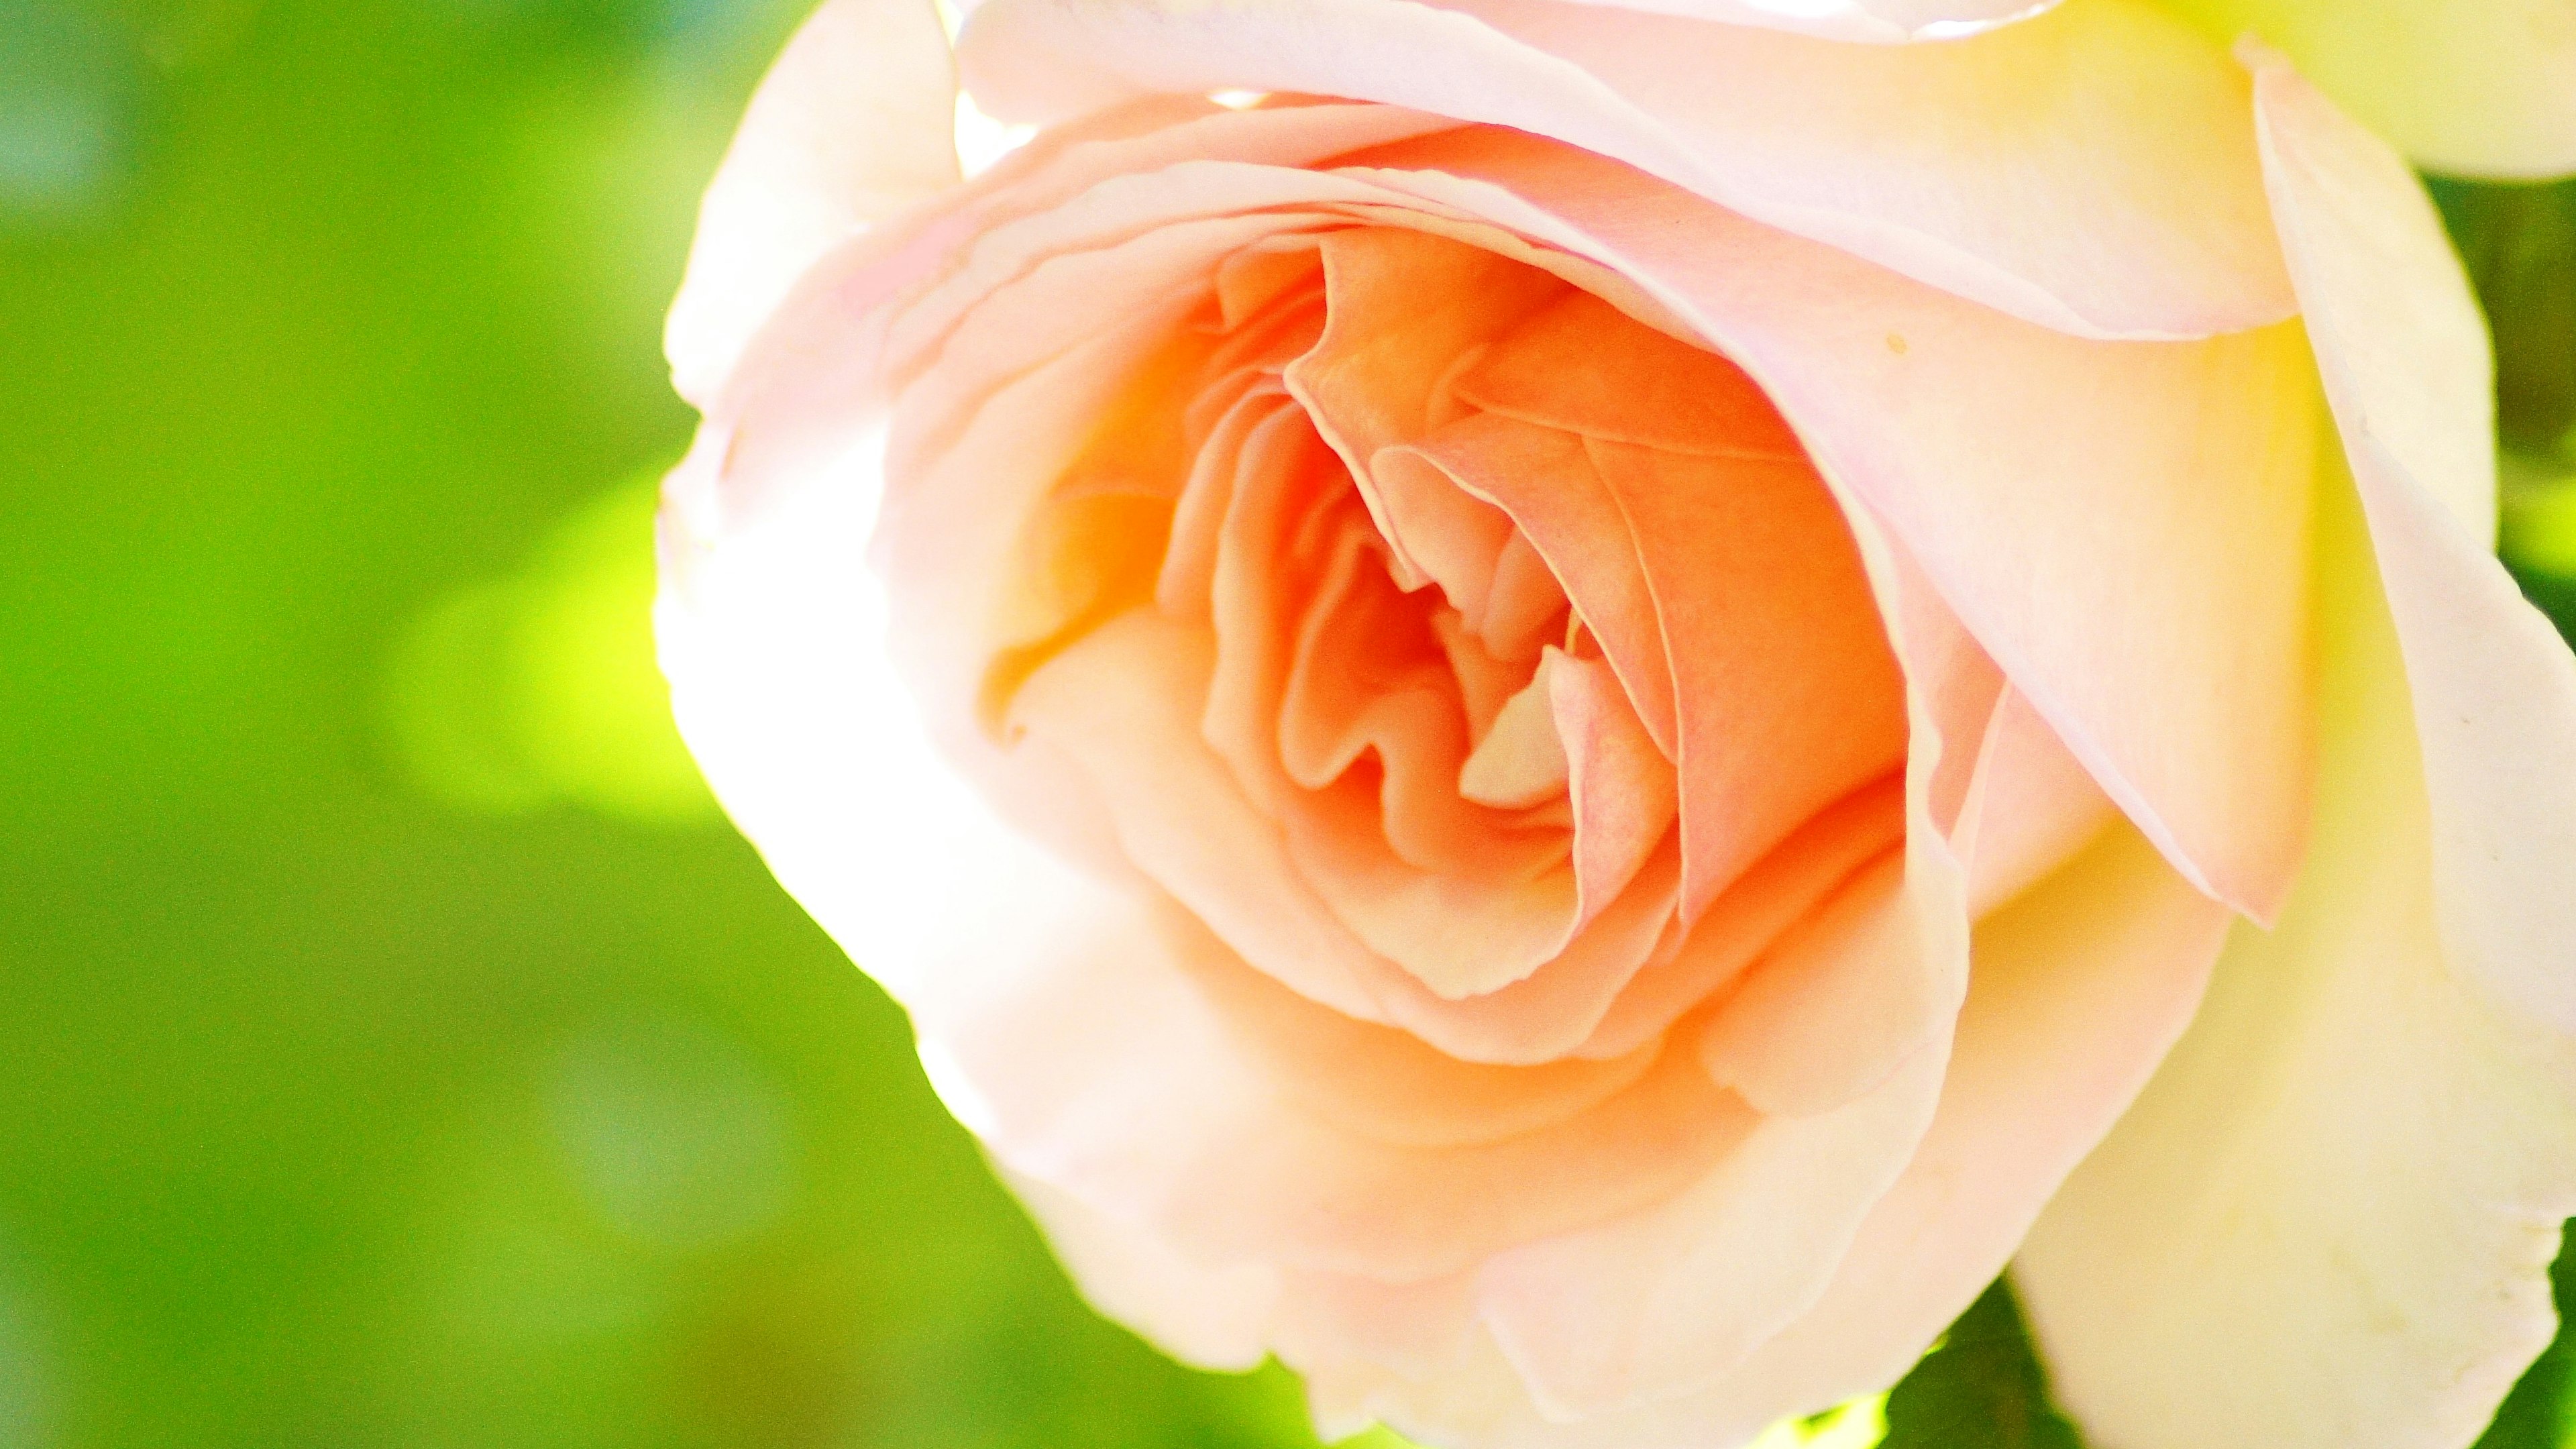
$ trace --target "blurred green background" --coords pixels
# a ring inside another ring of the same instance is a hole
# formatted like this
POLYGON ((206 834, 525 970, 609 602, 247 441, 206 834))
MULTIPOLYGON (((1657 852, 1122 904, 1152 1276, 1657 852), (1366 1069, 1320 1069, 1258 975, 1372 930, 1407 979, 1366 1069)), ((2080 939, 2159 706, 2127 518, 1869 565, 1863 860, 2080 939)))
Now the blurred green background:
MULTIPOLYGON (((0 1446, 1010 1446, 1311 1444, 1288 1377, 1188 1374, 1087 1314, 921 1082, 898 1013, 804 920, 715 813, 669 731, 645 621, 652 478, 684 445, 692 417, 667 391, 657 340, 700 188, 759 69, 800 15, 804 0, 0 0, 0 1075, 0 1446)), ((2450 188, 2443 199, 2489 281, 2557 361, 2517 373, 2515 554, 2536 594, 2576 605, 2576 518, 2562 438, 2576 413, 2576 208, 2563 193, 2450 188)))
POLYGON ((657 338, 703 184, 755 79, 805 0, 193 0, 119 6, 0 1, 0 1441, 0 1446, 1027 1446, 1311 1444, 1289 1379, 1191 1375, 1089 1316, 921 1082, 899 1014, 804 919, 715 812, 670 731, 649 644, 651 486, 693 422, 668 389, 657 338))

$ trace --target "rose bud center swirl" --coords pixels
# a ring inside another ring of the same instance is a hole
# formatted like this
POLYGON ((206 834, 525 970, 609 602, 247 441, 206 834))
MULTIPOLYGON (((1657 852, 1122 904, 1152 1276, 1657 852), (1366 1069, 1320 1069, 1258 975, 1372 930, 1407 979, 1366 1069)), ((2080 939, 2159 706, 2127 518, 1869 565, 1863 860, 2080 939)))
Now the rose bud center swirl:
POLYGON ((1235 800, 1275 831, 1310 921, 1197 862, 1193 797, 1098 781, 1152 844, 1130 853, 1193 917, 1261 973, 1207 973, 1299 1095, 1334 1121, 1414 1144, 1489 1141, 1567 1120, 1620 1094, 1673 1097, 1660 1076, 1695 1078, 1696 1108, 1654 1108, 1671 1150, 1614 1195, 1648 1201, 1714 1160, 1750 1114, 1726 1094, 1724 1004, 1757 965, 1796 970, 1800 935, 1831 934, 1898 888, 1903 844, 1904 689, 1847 523, 1795 437, 1755 383, 1725 358, 1656 330, 1548 270, 1422 230, 1356 227, 1272 237, 1223 261, 1201 309, 1129 383, 1023 534, 1008 638, 985 671, 979 707, 986 732, 1008 746, 1032 717, 1091 719, 1093 760, 1148 746, 1117 720, 1174 699, 1235 800), (1403 1092, 1391 1077, 1487 1064, 1472 1091, 1403 1092), (1336 1012, 1282 1006, 1280 987, 1336 1012), (1389 1115, 1393 1096, 1435 1104, 1389 1115))

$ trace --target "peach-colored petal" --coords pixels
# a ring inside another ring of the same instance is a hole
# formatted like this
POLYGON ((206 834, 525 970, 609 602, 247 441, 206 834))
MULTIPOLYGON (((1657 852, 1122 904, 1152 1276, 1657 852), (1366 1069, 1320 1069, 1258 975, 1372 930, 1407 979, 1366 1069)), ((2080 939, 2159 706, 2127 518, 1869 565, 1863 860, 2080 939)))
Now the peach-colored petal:
POLYGON ((1601 661, 1580 658, 1549 648, 1541 663, 1555 733, 1568 757, 1567 789, 1575 822, 1575 867, 1591 904, 1587 919, 1633 880, 1671 828, 1679 805, 1670 766, 1655 748, 1612 671, 1601 661))
POLYGON ((1728 887, 1673 948, 1627 979, 1610 982, 1617 994, 1591 1017, 1596 1024, 1573 1050, 1583 1055, 1618 1055, 1663 1033, 1691 1009, 1708 1000, 1797 923, 1805 919, 1859 868, 1902 843, 1905 828, 1902 780, 1893 776, 1865 787, 1818 814, 1728 887))
MULTIPOLYGON (((1459 769, 1458 790, 1463 798, 1499 809, 1527 808, 1565 795, 1570 777, 1570 764, 1551 700, 1558 664, 1569 657, 1551 648, 1542 660, 1538 674, 1501 705, 1483 739, 1478 742, 1459 769)), ((1625 777, 1620 782, 1623 788, 1632 782, 1625 777)))
POLYGON ((702 407, 709 404, 743 348, 808 267, 837 244, 956 183, 960 173, 951 134, 956 82, 946 35, 931 0, 827 0, 796 33, 762 82, 703 201, 682 287, 668 317, 665 344, 677 391, 702 407))
POLYGON ((2167 7, 2196 21, 2223 44, 2249 32, 2282 49, 2337 103, 2420 165, 2459 174, 2536 180, 2576 172, 2576 11, 2560 0, 2161 0, 2167 7))
POLYGON ((1750 1434, 1772 1419, 1816 1410, 1890 1385, 1998 1272, 2059 1183, 2115 1122, 2189 1021, 2226 931, 2229 913, 2173 873, 2134 832, 2123 828, 1977 929, 1972 979, 1934 1121, 1894 1187, 1875 1205, 1822 1299, 1720 1382, 1665 1411, 1676 1418, 1698 1416, 1708 1443, 1750 1434))
MULTIPOLYGON (((1532 1064, 1554 1060, 1587 1043, 1626 985, 1664 952, 1671 939, 1678 892, 1678 852, 1668 841, 1559 955, 1522 979, 1485 994, 1455 1000, 1440 998, 1414 977, 1395 971, 1374 985, 1384 1018, 1459 1059, 1500 1064, 1532 1064)), ((1585 1055, 1616 1056, 1654 1037, 1651 1031, 1636 1033, 1620 1049, 1585 1050, 1585 1055)))
POLYGON ((1012 719, 1023 740, 1014 753, 1043 750, 1052 789, 1088 788, 1095 807, 1106 815, 1125 857, 1188 908, 1236 952, 1298 991, 1367 1020, 1378 1017, 1370 979, 1383 963, 1327 905, 1292 862, 1279 824, 1250 806, 1223 764, 1196 735, 1198 705, 1207 688, 1212 646, 1206 634, 1135 612, 1095 630, 1032 674, 1014 702, 1012 719))
POLYGON ((2297 327, 2268 328, 2191 343, 2105 345, 2026 325, 1740 219, 1680 192, 1560 149, 1487 129, 1389 149, 1372 178, 1603 263, 1751 373, 1803 437, 1822 472, 1876 512, 1978 640, 2127 812, 2195 883, 2261 917, 2277 905, 2297 857, 2308 774, 2305 587, 2312 372, 2297 327))
MULTIPOLYGON (((1481 1332, 1447 1285, 1355 1299, 1344 1289, 1318 1304, 1312 1279, 1291 1285, 1287 1316, 1332 1311, 1331 1330, 1296 1344, 1320 1411, 1346 1430, 1380 1418, 1429 1442, 1470 1442, 1512 1449, 1695 1449, 1744 1443, 1769 1423, 1887 1386, 1995 1274, 2060 1180, 2120 1114, 2191 1017, 2229 915, 2171 872, 2133 832, 2119 831, 1978 930, 1977 969, 1931 1125, 1891 1190, 1872 1207, 1819 1299, 1733 1367, 1681 1393, 1562 1421, 1542 1412, 1518 1365, 1481 1332)), ((1690 1267, 1694 1243, 1579 1267, 1614 1280, 1644 1264, 1638 1296, 1672 1303, 1679 1362, 1734 1320, 1745 1277, 1700 1290, 1690 1267)), ((1659 1338, 1627 1339, 1628 1325, 1579 1316, 1559 1331, 1564 1356, 1634 1366, 1657 1358, 1659 1338)), ((1549 1316, 1569 1314, 1595 1281, 1584 1294, 1563 1293, 1549 1316)))
POLYGON ((1353 1136, 1381 1143, 1439 1148, 1494 1142, 1557 1125, 1599 1106, 1636 1083, 1654 1065, 1660 1050, 1653 1042, 1616 1059, 1567 1059, 1525 1067, 1461 1062, 1396 1029, 1359 1022, 1296 995, 1233 959, 1202 957, 1191 962, 1211 1000, 1220 1007, 1230 1032, 1273 1074, 1285 1096, 1353 1136))
POLYGON ((2020 693, 2006 689, 1997 701, 1974 763, 1974 780, 1954 838, 1969 871, 1970 914, 1977 917, 2021 892, 2069 858, 2118 817, 2117 809, 2020 693))
POLYGON ((2281 64, 2257 57, 2266 164, 2352 473, 2329 475, 2322 514, 2325 728, 2315 849, 2277 932, 2235 940, 2197 1023, 2136 1109, 2039 1223, 2019 1274, 2067 1404, 2103 1437, 2146 1449, 2230 1441, 2344 1449, 2469 1443, 2554 1328, 2546 1270, 2576 1199, 2576 1012, 2567 943, 2576 936, 2565 879, 2576 853, 2576 661, 2486 552, 2473 508, 2488 460, 2463 440, 2484 415, 2446 375, 2476 317, 2429 207, 2402 161, 2281 64), (2221 1317, 2250 1331, 2213 1342, 2204 1325, 2221 1317))
POLYGON ((1153 1, 994 0, 975 11, 960 39, 961 64, 979 104, 1014 119, 1061 119, 1143 92, 1201 93, 1232 88, 1346 96, 1513 127, 1635 165, 1751 216, 2040 324, 2095 336, 2192 337, 2279 321, 2293 310, 2263 201, 2245 110, 2245 83, 2215 47, 2139 2, 2091 0, 1971 39, 1911 47, 1854 46, 1760 29, 1537 0, 1478 0, 1452 10, 1399 0, 1268 0, 1214 7, 1153 1))
POLYGON ((1656 609, 1679 701, 1679 779, 1686 920, 1806 818, 1899 765, 1906 747, 1902 685, 1841 512, 1808 463, 1680 454, 1596 440, 1586 452, 1625 520, 1656 609))
POLYGON ((1380 471, 1402 476, 1397 464, 1409 457, 1427 465, 1440 480, 1467 495, 1499 507, 1547 564, 1615 672, 1650 738, 1666 757, 1679 756, 1681 723, 1675 692, 1673 656, 1633 532, 1580 436, 1498 415, 1479 412, 1390 452, 1380 471))
MULTIPOLYGON (((1802 1116, 1773 1116, 1696 1186, 1655 1208, 1502 1255, 1484 1271, 1481 1314, 1544 1424, 1639 1407, 1697 1389, 1764 1343, 1823 1293, 1871 1206, 1902 1171, 1929 1121, 1951 1044, 1949 1030, 1967 981, 1968 944, 1962 872, 1928 817, 1930 791, 1944 742, 1925 683, 1910 679, 1906 702, 1911 740, 1905 779, 1906 838, 1901 873, 1891 870, 1877 933, 1885 954, 1901 964, 1881 980, 1917 1006, 1905 1031, 1883 1033, 1875 1045, 1900 1054, 1843 1103, 1802 1116)), ((1476 1406, 1457 1391, 1481 1374, 1472 1346, 1448 1381, 1378 1390, 1399 1422, 1421 1422, 1456 1437, 1470 1432, 1452 1414, 1481 1416, 1475 1437, 1497 1443, 1613 1443, 1590 1418, 1564 1433, 1528 1433, 1509 1395, 1476 1406)), ((1927 643, 1916 627, 1939 612, 1907 601, 1910 582, 1887 535, 1866 515, 1855 515, 1852 533, 1897 654, 1905 658, 1927 643)), ((1698 1426, 1648 1416, 1635 1444, 1706 1442, 1698 1426)))
POLYGON ((1767 1119, 1689 1190, 1646 1212, 1509 1251, 1490 1261, 1479 1276, 1480 1312, 1544 1416, 1563 1419, 1600 1414, 1672 1394, 1724 1373, 1801 1312, 1821 1292, 1869 1209, 1900 1173, 1932 1115, 1948 1052, 1944 1041, 1930 1043, 1876 1089, 1825 1113, 1767 1119))
POLYGON ((1903 856, 1898 851, 1863 869, 1777 942, 1699 1034, 1694 1046, 1711 1076, 1769 1115, 1806 1116, 1835 1108, 1873 1089, 1947 1026, 1958 1004, 1939 976, 1912 968, 1903 856))
POLYGON ((1459 396, 1481 410, 1605 441, 1690 454, 1797 462, 1805 451, 1770 401, 1742 370, 1690 343, 1629 321, 1603 298, 1568 289, 1542 308, 1491 334, 1492 348, 1476 358, 1453 386, 1459 396))
POLYGON ((1616 1216, 1664 1199, 1726 1156, 1752 1117, 1680 1055, 1662 1055, 1629 1085, 1572 1117, 1499 1139, 1433 1147, 1356 1133, 1301 1106, 1233 1033, 1224 1010, 1199 983, 1207 972, 1244 969, 1180 911, 1163 911, 1158 931, 1062 952, 1020 990, 953 1016, 917 1021, 983 1138, 1002 1161, 1150 1230, 1185 1256, 1211 1265, 1248 1260, 1404 1282, 1452 1274, 1510 1246, 1616 1216))
POLYGON ((1441 386, 1456 361, 1565 289, 1559 279, 1501 257, 1400 228, 1364 228, 1326 236, 1319 245, 1327 280, 1329 322, 1316 346, 1287 369, 1287 384, 1360 482, 1407 586, 1440 575, 1417 556, 1457 527, 1450 515, 1422 516, 1422 509, 1439 507, 1437 487, 1386 498, 1373 463, 1381 450, 1429 433, 1441 386))
POLYGON ((1237 1372, 1258 1367, 1269 1355, 1268 1338, 1282 1293, 1281 1272, 1264 1264, 1241 1263, 1212 1267, 1189 1260, 1152 1232, 1103 1212, 1059 1188, 996 1163, 995 1170, 1035 1220, 1085 1300, 1100 1314, 1149 1335, 1163 1353, 1200 1368, 1237 1372))

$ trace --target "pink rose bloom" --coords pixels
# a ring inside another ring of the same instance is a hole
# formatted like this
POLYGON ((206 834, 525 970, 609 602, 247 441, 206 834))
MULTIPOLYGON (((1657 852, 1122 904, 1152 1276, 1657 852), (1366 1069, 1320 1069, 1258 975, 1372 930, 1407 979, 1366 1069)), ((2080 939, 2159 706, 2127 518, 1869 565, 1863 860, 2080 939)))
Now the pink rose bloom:
POLYGON ((2464 1446, 2554 1329, 2546 1279, 2576 1175, 2576 661, 2495 563, 2489 355, 2464 278, 2406 162, 2340 100, 2431 161, 2522 174, 2576 168, 2576 20, 2547 4, 1889 0, 989 0, 951 42, 920 0, 828 0, 767 79, 708 198, 669 350, 704 427, 666 491, 661 641, 682 725, 719 794, 792 892, 911 1012, 934 1084, 1039 1218, 1092 1302, 1192 1363, 1296 1367, 1328 1434, 1380 1420, 1433 1445, 1712 1449, 1891 1382, 2009 1264, 2060 1399, 2104 1449, 2464 1446), (958 74, 984 112, 1042 129, 988 172, 961 182, 950 129, 958 74))

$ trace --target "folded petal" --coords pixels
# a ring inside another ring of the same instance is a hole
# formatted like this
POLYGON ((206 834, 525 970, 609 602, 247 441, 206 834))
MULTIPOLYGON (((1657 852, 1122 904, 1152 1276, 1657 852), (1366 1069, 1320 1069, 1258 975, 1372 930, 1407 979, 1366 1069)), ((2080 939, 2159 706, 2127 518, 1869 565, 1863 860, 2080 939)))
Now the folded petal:
POLYGON ((1935 1040, 1872 1091, 1816 1115, 1765 1117, 1735 1149, 1687 1190, 1648 1211, 1503 1253, 1478 1276, 1481 1315, 1544 1417, 1585 1418, 1666 1398, 1725 1373, 1806 1308, 1830 1279, 1861 1221, 1902 1170, 1931 1118, 1949 1045, 1935 1040))
POLYGON ((665 345, 681 395, 705 407, 752 336, 809 266, 838 243, 955 183, 960 172, 953 142, 955 75, 945 32, 931 0, 827 0, 796 33, 760 85, 704 198, 682 286, 668 318, 665 345))
POLYGON ((1014 119, 1059 120, 1141 93, 1244 89, 1342 96, 1512 127, 1630 163, 1743 213, 2045 326, 2096 336, 2190 337, 2279 321, 2293 310, 2262 199, 2240 75, 2190 29, 2130 0, 2090 0, 1973 38, 1925 46, 1856 46, 1769 30, 1543 0, 1474 0, 1454 10, 1399 0, 1264 0, 1213 7, 1156 0, 994 0, 975 11, 960 39, 961 64, 979 104, 1014 119))
MULTIPOLYGON (((1426 1384, 1380 1386, 1399 1423, 1424 1423, 1452 1438, 1466 1438, 1474 1414, 1496 1422, 1473 1431, 1481 1442, 1678 1444, 1727 1442, 1706 1425, 1712 1406, 1690 1398, 1765 1344, 1827 1292, 1858 1231, 1915 1154, 1940 1093, 1970 964, 1963 872, 1927 813, 1944 740, 1926 679, 1909 673, 1906 703, 1912 747, 1905 765, 1906 838, 1900 859, 1860 871, 1857 915, 1879 959, 1863 974, 1905 1004, 1837 1065, 1866 1062, 1821 1094, 1796 1073, 1754 1074, 1806 1113, 1766 1115, 1743 1143, 1690 1188, 1654 1207, 1504 1254, 1480 1275, 1480 1314, 1498 1351, 1518 1376, 1535 1411, 1524 1416, 1504 1394, 1480 1406, 1461 1390, 1487 1373, 1471 1342, 1467 1355, 1426 1384), (1545 1426, 1580 1420, 1561 1433, 1526 1430, 1532 1419, 1545 1426)), ((1907 595, 1911 584, 1888 537, 1866 516, 1854 518, 1853 537, 1897 655, 1910 661, 1939 609, 1907 595)), ((1829 961, 1823 995, 1840 997, 1829 961)))
POLYGON ((1867 1092, 1946 1027, 1958 1008, 1949 983, 1913 964, 1900 851, 1860 871, 1775 944, 1738 989, 1724 1000, 1694 1044, 1705 1069, 1765 1113, 1800 1117, 1828 1110, 1867 1092))
POLYGON ((1954 839, 1969 870, 1970 913, 1978 917, 2033 884, 2085 846, 2119 815, 2115 807, 2018 691, 2005 690, 1983 734, 1968 797, 1954 839))
POLYGON ((2251 33, 2283 51, 2342 107, 2421 166, 2465 175, 2539 179, 2576 172, 2576 14, 2560 0, 2163 0, 2165 6, 2198 22, 2221 43, 2251 33))
POLYGON ((1228 1002, 1205 984, 1215 974, 1247 969, 1183 911, 1153 911, 1154 930, 1065 940, 1016 991, 915 1020, 948 1096, 1002 1162, 1149 1231, 1187 1259, 1211 1265, 1249 1261, 1405 1283, 1451 1275, 1514 1245, 1610 1220, 1666 1199, 1725 1157, 1752 1124, 1752 1114, 1678 1054, 1661 1054, 1630 1082, 1610 1063, 1542 1075, 1547 1097, 1577 1110, 1542 1116, 1496 1138, 1454 1141, 1463 1122, 1419 1117, 1414 1141, 1320 1113, 1278 1073, 1276 1059, 1245 1050, 1228 1002))
POLYGON ((2173 872, 2133 830, 2121 827, 1976 928, 1970 985, 1933 1124, 1895 1186, 1877 1203, 1824 1297, 1707 1396, 1710 1414, 1747 1432, 1781 1416, 1809 1413, 1892 1384, 1996 1275, 2065 1176, 2116 1122, 2193 1016, 2231 915, 2173 872))

